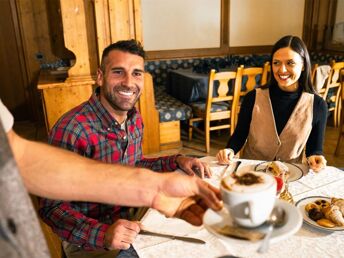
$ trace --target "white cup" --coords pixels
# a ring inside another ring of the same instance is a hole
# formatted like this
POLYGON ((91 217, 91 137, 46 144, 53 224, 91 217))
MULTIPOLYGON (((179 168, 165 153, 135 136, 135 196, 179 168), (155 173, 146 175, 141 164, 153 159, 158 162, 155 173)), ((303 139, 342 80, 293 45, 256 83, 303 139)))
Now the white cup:
POLYGON ((263 172, 248 171, 248 172, 235 173, 239 177, 235 178, 230 175, 223 179, 222 179, 220 187, 224 204, 224 205, 228 210, 234 222, 239 225, 245 227, 256 227, 264 223, 268 218, 274 206, 276 198, 276 182, 273 176, 263 172), (246 184, 243 182, 246 178, 246 184))

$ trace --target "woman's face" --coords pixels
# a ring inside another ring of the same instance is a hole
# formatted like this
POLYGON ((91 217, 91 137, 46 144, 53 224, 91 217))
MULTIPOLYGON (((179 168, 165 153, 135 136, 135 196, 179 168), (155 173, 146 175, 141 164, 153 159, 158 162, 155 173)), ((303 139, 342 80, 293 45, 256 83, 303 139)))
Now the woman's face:
POLYGON ((272 61, 272 68, 274 77, 278 84, 279 88, 285 91, 292 92, 296 91, 298 88, 298 80, 300 77, 303 67, 303 60, 301 56, 297 52, 293 51, 290 47, 286 47, 278 50, 274 53, 272 61))

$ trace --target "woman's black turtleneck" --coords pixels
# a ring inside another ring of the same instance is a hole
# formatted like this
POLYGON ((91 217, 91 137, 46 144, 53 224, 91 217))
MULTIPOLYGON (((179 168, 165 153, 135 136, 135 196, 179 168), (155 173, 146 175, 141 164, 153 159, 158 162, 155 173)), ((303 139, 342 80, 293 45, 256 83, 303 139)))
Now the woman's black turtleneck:
MULTIPOLYGON (((282 90, 277 86, 269 86, 269 93, 278 134, 281 133, 293 111, 302 93, 302 88, 295 92, 286 92, 282 90)), ((306 156, 317 155, 323 155, 323 149, 322 149, 327 117, 327 106, 325 101, 319 96, 315 94, 314 96, 313 113, 312 130, 306 145, 306 156)), ((237 126, 234 133, 227 143, 227 148, 231 148, 237 153, 245 143, 248 136, 256 94, 256 90, 253 90, 246 95, 242 103, 237 126)))

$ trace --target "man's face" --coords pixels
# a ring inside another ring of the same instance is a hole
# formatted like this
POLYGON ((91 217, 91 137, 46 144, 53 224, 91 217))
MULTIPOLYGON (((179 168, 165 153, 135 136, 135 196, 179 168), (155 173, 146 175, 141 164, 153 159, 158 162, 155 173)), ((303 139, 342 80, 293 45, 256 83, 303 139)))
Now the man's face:
POLYGON ((144 82, 144 59, 140 56, 117 50, 112 50, 106 58, 104 64, 104 71, 98 69, 97 80, 97 84, 101 86, 101 101, 104 106, 113 109, 113 111, 128 111, 133 108, 141 94, 144 82))

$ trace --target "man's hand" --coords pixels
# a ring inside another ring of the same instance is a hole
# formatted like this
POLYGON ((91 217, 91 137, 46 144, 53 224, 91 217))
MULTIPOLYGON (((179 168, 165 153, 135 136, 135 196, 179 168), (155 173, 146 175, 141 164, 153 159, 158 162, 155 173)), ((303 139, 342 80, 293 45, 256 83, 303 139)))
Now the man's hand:
POLYGON ((307 158, 309 167, 313 170, 313 171, 318 172, 326 167, 327 162, 324 156, 320 155, 312 155, 307 158))
POLYGON ((228 148, 227 149, 223 149, 218 152, 216 156, 217 159, 219 164, 222 164, 226 165, 231 163, 230 162, 233 158, 235 154, 233 150, 228 148))
POLYGON ((211 174, 210 169, 207 163, 203 162, 196 158, 194 158, 183 156, 177 156, 176 161, 180 169, 181 169, 187 174, 192 176, 197 175, 201 177, 202 178, 207 177, 211 177, 211 174))
POLYGON ((219 190, 206 182, 197 177, 188 177, 180 174, 170 173, 169 175, 165 174, 166 178, 165 183, 160 187, 159 192, 153 201, 151 207, 158 210, 169 217, 178 217, 185 220, 190 223, 195 225, 199 225, 202 223, 202 219, 204 212, 208 207, 214 210, 220 210, 223 206, 219 190))
POLYGON ((113 249, 121 250, 121 249, 125 250, 128 249, 135 239, 140 230, 140 223, 131 221, 120 219, 113 224, 108 228, 105 234, 105 247, 112 250, 113 249))

